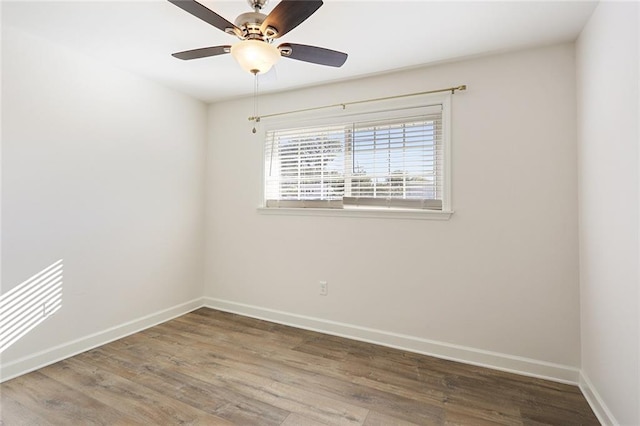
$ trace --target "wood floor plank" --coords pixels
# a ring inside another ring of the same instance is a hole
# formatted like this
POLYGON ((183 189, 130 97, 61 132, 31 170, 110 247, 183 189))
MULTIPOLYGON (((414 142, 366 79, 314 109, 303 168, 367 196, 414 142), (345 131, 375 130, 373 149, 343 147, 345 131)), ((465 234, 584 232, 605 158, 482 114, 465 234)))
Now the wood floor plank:
POLYGON ((131 417, 119 411, 115 408, 104 404, 83 393, 49 378, 40 372, 36 371, 2 384, 2 390, 3 396, 7 397, 26 407, 39 417, 45 419, 49 424, 58 425, 82 424, 87 425, 144 425, 131 417))
POLYGON ((4 392, 0 394, 0 425, 3 426, 13 425, 20 426, 46 426, 52 424, 42 417, 35 413, 35 411, 21 404, 7 395, 4 392))
POLYGON ((503 416, 498 413, 492 414, 483 410, 479 410, 469 407, 463 407, 456 405, 447 409, 445 417, 444 425, 449 426, 467 426, 471 425, 476 426, 494 426, 498 425, 515 426, 524 426, 522 420, 513 417, 503 416))
POLYGON ((163 395, 151 389, 115 374, 110 373, 76 358, 70 358, 40 370, 44 375, 74 388, 109 406, 113 406, 126 413, 135 420, 143 424, 152 424, 165 425, 169 424, 192 425, 207 424, 228 426, 232 423, 172 398, 163 395))
POLYGON ((199 372, 184 367, 188 363, 181 361, 169 360, 163 361, 152 353, 154 358, 152 362, 146 362, 142 355, 138 357, 111 348, 105 347, 93 350, 88 353, 95 362, 117 374, 123 374, 130 377, 136 377, 136 381, 146 386, 170 397, 237 424, 279 425, 290 413, 261 402, 246 398, 230 389, 224 388, 206 381, 199 377, 199 372), (177 368, 170 368, 175 361, 177 368))
MULTIPOLYGON (((305 387, 297 387, 245 371, 241 368, 227 368, 223 365, 213 362, 206 354, 205 350, 192 345, 177 347, 166 341, 160 343, 157 339, 147 338, 141 333, 133 343, 120 347, 120 350, 126 351, 132 355, 141 358, 150 352, 157 358, 154 362, 159 363, 166 362, 172 354, 178 354, 182 352, 184 361, 180 366, 181 370, 187 374, 195 376, 215 386, 237 394, 249 400, 258 401, 294 413, 329 424, 361 424, 369 410, 338 400, 314 393, 305 387)), ((170 364, 163 367, 169 368, 170 364)))
MULTIPOLYGON (((418 426, 418 424, 406 421, 393 417, 374 411, 370 411, 368 415, 363 424, 365 426, 387 426, 391 425, 396 426, 418 426)), ((441 424, 439 421, 433 424, 441 424)))
MULTIPOLYGON (((401 418, 408 417, 430 422, 437 422, 442 416, 441 402, 442 394, 435 397, 429 396, 428 388, 418 389, 414 387, 401 395, 370 387, 358 385, 356 377, 347 374, 342 370, 336 373, 325 367, 317 367, 317 360, 305 354, 304 368, 292 368, 296 363, 291 361, 282 353, 265 358, 257 356, 244 354, 236 350, 227 357, 218 355, 210 361, 217 365, 217 372, 226 366, 229 375, 240 371, 247 371, 258 376, 264 376, 270 379, 282 381, 303 388, 313 388, 317 394, 333 399, 342 400, 355 399, 359 405, 369 409, 375 408, 385 410, 391 415, 401 418), (282 361, 281 356, 288 360, 282 361), (351 379, 345 381, 345 376, 351 379), (404 396, 410 395, 411 399, 404 396)), ((192 358, 209 357, 203 350, 193 354, 192 358)), ((158 339, 166 339, 166 344, 178 337, 169 335, 158 339)), ((146 353, 149 349, 139 346, 136 350, 146 353)), ((299 353, 292 352, 291 357, 300 357, 299 353)))
POLYGON ((309 426, 326 425, 408 426, 415 425, 598 425, 597 420, 577 387, 453 362, 399 350, 293 328, 260 320, 203 308, 186 315, 1 384, 2 408, 0 419, 2 425, 151 424, 212 424, 309 426))
POLYGON ((296 413, 291 413, 287 418, 282 424, 282 426, 326 426, 327 423, 315 421, 306 417, 296 413))

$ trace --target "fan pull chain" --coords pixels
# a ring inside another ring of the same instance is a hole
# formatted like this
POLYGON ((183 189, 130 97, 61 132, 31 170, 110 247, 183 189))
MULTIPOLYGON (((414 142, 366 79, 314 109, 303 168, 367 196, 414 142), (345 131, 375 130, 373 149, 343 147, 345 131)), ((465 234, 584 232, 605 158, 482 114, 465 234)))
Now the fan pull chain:
POLYGON ((254 126, 252 130, 253 135, 257 132, 256 126, 255 128, 255 123, 257 123, 261 120, 258 116, 258 98, 259 86, 258 73, 256 70, 254 73, 253 71, 254 77, 254 109, 253 116, 255 117, 254 126))

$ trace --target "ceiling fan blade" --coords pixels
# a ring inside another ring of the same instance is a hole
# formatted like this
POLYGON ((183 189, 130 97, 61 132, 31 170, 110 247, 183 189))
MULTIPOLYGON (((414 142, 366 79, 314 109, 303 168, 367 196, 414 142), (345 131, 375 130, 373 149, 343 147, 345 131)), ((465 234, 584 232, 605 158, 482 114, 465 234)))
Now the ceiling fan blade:
POLYGON ((347 59, 348 55, 345 53, 319 47, 292 43, 283 43, 277 47, 281 52, 282 56, 302 61, 335 67, 341 67, 347 59))
POLYGON ((269 26, 273 28, 278 32, 275 38, 280 37, 292 30, 312 15, 323 4, 323 0, 282 0, 271 12, 264 21, 261 26, 261 30, 263 34, 267 34, 269 26))
POLYGON ((179 52, 172 54, 176 58, 184 60, 189 60, 226 54, 230 52, 231 46, 224 45, 226 46, 218 46, 208 47, 202 48, 179 52))
POLYGON ((225 32, 227 28, 237 29, 235 25, 216 13, 194 0, 167 0, 170 2, 196 17, 225 32))

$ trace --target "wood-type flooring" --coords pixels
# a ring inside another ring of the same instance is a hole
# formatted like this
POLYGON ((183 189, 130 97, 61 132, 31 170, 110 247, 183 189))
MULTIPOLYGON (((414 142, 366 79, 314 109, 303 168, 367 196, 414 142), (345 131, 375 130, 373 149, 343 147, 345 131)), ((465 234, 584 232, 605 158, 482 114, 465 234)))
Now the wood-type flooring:
POLYGON ((598 421, 577 387, 483 368, 299 329, 209 309, 203 308, 186 315, 0 384, 2 422, 5 426, 20 425, 287 425, 292 426, 337 425, 399 426, 410 425, 599 425, 598 421))

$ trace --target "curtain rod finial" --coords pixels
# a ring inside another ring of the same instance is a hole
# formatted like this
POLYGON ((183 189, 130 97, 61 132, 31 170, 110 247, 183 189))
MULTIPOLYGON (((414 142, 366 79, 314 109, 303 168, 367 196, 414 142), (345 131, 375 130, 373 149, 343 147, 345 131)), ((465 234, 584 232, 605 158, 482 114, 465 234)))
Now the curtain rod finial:
POLYGON ((463 91, 467 89, 467 86, 465 85, 461 85, 459 86, 450 88, 451 94, 455 94, 456 91, 463 91))

